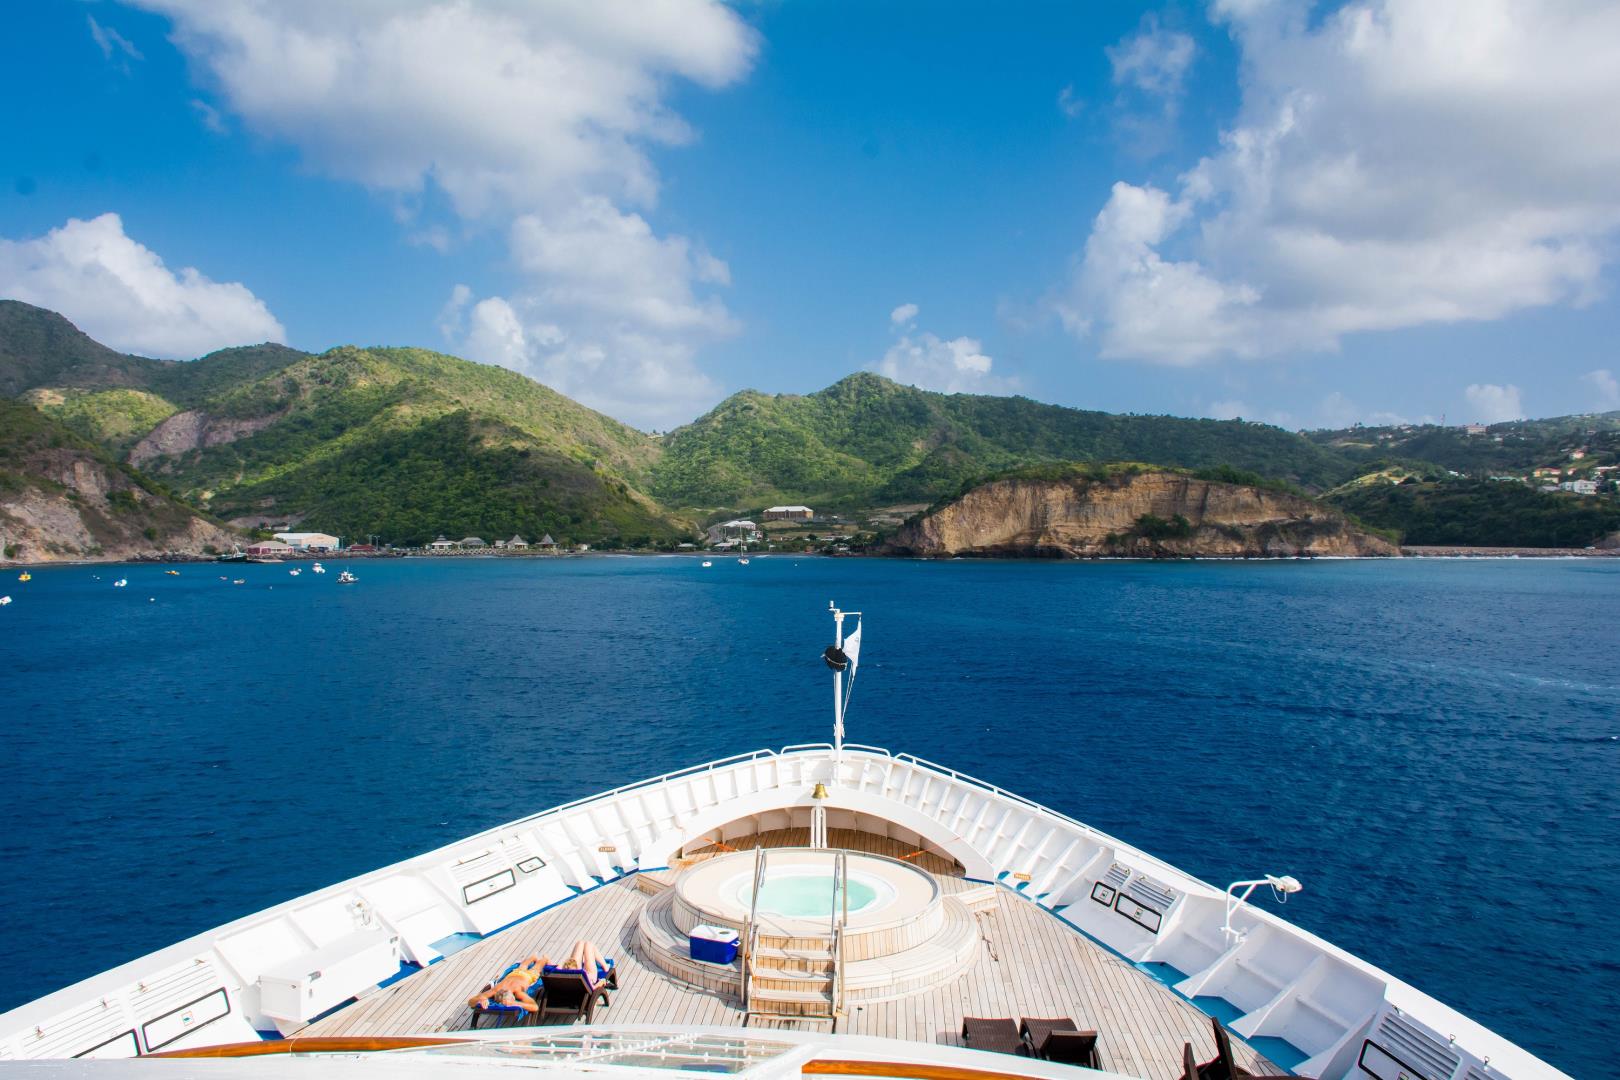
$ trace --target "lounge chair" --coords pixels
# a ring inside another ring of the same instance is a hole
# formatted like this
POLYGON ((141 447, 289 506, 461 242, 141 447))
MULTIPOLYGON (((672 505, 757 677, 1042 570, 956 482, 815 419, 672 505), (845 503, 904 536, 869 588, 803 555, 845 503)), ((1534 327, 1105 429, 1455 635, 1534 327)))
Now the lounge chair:
POLYGON ((598 980, 590 983, 581 969, 566 969, 548 965, 543 971, 541 982, 544 988, 544 998, 539 1018, 560 1017, 570 1022, 584 1021, 591 1024, 598 1002, 604 1008, 610 1004, 609 991, 618 989, 616 968, 610 959, 606 971, 598 970, 598 980))
POLYGON ((1034 1056, 1043 1058, 1046 1040, 1054 1031, 1078 1031, 1077 1025, 1071 1018, 1032 1018, 1026 1017, 1021 1019, 1019 1033, 1034 1056))
MULTIPOLYGON (((1211 1019, 1217 1050, 1217 1057, 1208 1062, 1196 1065, 1197 1080, 1236 1080, 1241 1077, 1253 1080, 1284 1080, 1287 1074, 1260 1076, 1249 1072, 1238 1065, 1232 1051, 1229 1034, 1218 1018, 1211 1019)), ((1189 1062, 1193 1059, 1189 1043, 1183 1057, 1189 1062)))
MULTIPOLYGON (((521 1024, 538 1018, 539 1012, 531 1013, 517 1004, 507 1005, 492 1001, 486 1006, 472 1005, 471 1010, 471 1020, 468 1029, 477 1030, 481 1018, 486 1016, 495 1017, 495 1026, 502 1026, 502 1021, 514 1018, 521 1024)), ((521 963, 513 963, 492 981, 484 986, 483 990, 489 990, 519 967, 521 963)), ((542 1004, 544 993, 537 982, 529 991, 530 996, 536 1000, 537 1004, 542 1004)))
POLYGON ((1012 1054, 1026 1054, 1027 1049, 1012 1018, 986 1018, 964 1017, 961 1034, 964 1045, 971 1049, 1012 1054))
POLYGON ((1102 1068, 1097 1048, 1098 1033, 1094 1031, 1054 1031, 1047 1036, 1041 1057, 1052 1062, 1081 1066, 1098 1070, 1102 1068))

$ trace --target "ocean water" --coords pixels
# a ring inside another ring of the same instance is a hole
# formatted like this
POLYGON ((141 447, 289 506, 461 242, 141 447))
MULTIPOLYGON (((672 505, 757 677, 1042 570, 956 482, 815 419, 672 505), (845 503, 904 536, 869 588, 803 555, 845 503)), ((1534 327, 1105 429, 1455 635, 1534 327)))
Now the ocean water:
POLYGON ((1282 913, 1497 1029, 1574 1075, 1596 1075, 1611 1062, 1620 985, 1620 560, 1189 563, 914 562, 773 557, 703 569, 690 557, 357 562, 357 586, 280 567, 230 567, 231 586, 209 565, 53 568, 0 579, 15 603, 0 609, 0 1009, 241 915, 533 811, 639 778, 749 749, 829 739, 830 693, 818 653, 830 640, 829 600, 869 613, 848 736, 966 770, 1108 830, 1215 883, 1282 871, 1305 883, 1282 913))

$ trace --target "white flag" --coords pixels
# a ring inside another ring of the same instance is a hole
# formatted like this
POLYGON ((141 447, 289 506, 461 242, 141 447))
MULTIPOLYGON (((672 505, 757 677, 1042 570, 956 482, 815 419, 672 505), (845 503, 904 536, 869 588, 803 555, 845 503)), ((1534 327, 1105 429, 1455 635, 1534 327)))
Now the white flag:
POLYGON ((858 664, 861 636, 862 624, 858 623, 856 629, 843 641, 843 649, 848 658, 849 664, 849 674, 851 678, 855 675, 858 664))

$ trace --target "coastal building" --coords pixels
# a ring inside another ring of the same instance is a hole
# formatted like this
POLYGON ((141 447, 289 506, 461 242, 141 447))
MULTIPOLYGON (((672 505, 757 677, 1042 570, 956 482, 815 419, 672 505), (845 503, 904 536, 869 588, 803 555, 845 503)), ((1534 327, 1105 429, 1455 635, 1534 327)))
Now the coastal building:
POLYGON ((536 545, 541 551, 556 552, 558 549, 558 544, 549 533, 546 533, 536 545))
POLYGON ((810 507, 801 505, 784 505, 767 508, 762 515, 765 521, 786 520, 810 520, 815 515, 810 507))
POLYGON ((274 534, 275 539, 283 542, 298 551, 317 551, 330 552, 339 550, 341 546, 339 537, 317 532, 278 532, 274 534))
POLYGON ((1462 426, 1464 433, 1469 436, 1478 436, 1487 434, 1487 429, 1485 425, 1473 423, 1462 426))
POLYGON ((458 546, 455 541, 451 541, 442 535, 428 545, 430 549, 438 551, 445 551, 454 549, 458 546))
POLYGON ((474 536, 470 536, 462 539, 456 545, 462 548, 482 548, 488 546, 486 542, 481 538, 474 536))
POLYGON ((345 551, 352 554, 373 554, 377 552, 378 548, 374 545, 367 543, 350 545, 345 551))
POLYGON ((526 550, 530 545, 519 535, 515 535, 509 540, 504 542, 504 547, 508 549, 526 550))
POLYGON ((258 541, 246 547, 244 552, 250 557, 278 557, 292 554, 295 549, 288 544, 277 540, 270 540, 266 541, 258 541))
POLYGON ((1597 491, 1597 482, 1592 480, 1575 480, 1563 482, 1559 485, 1560 490, 1581 495, 1595 495, 1597 491))

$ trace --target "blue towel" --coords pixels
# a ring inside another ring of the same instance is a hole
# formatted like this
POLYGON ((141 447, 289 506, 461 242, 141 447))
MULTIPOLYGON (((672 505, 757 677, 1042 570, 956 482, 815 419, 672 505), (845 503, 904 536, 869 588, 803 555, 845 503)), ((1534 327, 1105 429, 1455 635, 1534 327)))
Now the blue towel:
POLYGON ((614 969, 614 962, 610 957, 605 968, 598 964, 595 980, 591 978, 580 968, 564 968, 557 965, 547 964, 543 970, 545 974, 570 974, 583 976, 589 986, 593 987, 605 979, 614 969))

